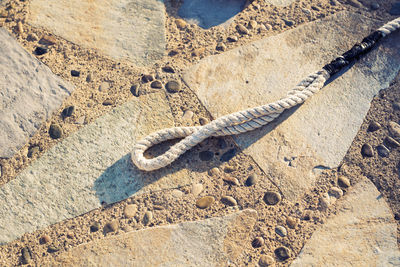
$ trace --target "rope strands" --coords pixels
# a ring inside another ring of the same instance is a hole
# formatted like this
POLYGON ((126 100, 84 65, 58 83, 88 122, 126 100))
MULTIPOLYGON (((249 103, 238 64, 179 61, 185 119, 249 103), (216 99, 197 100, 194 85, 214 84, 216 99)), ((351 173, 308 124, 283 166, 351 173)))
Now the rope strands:
POLYGON ((389 22, 365 38, 359 43, 355 45, 349 50, 325 66, 321 70, 311 74, 301 81, 298 85, 288 92, 286 97, 275 102, 226 115, 216 119, 203 126, 183 127, 178 127, 163 129, 149 135, 135 145, 131 154, 131 160, 139 169, 147 171, 157 170, 170 164, 174 161, 181 155, 207 138, 213 136, 219 136, 234 135, 254 130, 263 126, 274 120, 285 110, 303 103, 310 97, 321 89, 330 77, 362 56, 371 50, 381 39, 400 28, 400 17, 389 22), (144 152, 151 147, 168 140, 176 139, 183 138, 182 140, 171 147, 168 151, 161 155, 151 159, 144 158, 144 152))

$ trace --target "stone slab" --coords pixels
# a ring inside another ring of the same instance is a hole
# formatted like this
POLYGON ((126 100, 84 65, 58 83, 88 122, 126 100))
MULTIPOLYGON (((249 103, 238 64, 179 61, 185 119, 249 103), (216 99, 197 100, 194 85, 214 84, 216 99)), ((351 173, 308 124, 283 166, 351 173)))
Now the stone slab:
POLYGON ((217 217, 205 220, 151 228, 128 233, 84 244, 70 250, 53 259, 47 259, 51 262, 44 263, 40 266, 157 266, 229 266, 230 262, 239 258, 243 250, 241 245, 249 239, 248 232, 252 231, 257 217, 256 210, 245 210, 222 217, 217 217))
MULTIPOLYGON (((253 157, 264 171, 269 174, 288 199, 294 201, 311 187, 321 169, 336 167, 347 152, 370 106, 370 101, 379 90, 386 88, 400 69, 400 34, 393 34, 383 41, 381 45, 366 56, 298 108, 285 112, 277 121, 258 130, 237 136, 236 141, 245 152, 253 157)), ((215 118, 237 111, 275 101, 285 96, 287 91, 309 74, 320 69, 327 63, 350 48, 381 24, 356 13, 342 12, 321 20, 309 23, 278 35, 267 38, 216 56, 207 57, 186 71, 183 78, 215 118)))
POLYGON ((21 47, 13 37, 4 29, 0 27, 0 47, 1 47, 0 60, 0 158, 8 158, 13 156, 35 133, 40 128, 41 124, 51 116, 53 112, 59 108, 63 100, 70 95, 74 88, 73 86, 65 82, 60 78, 51 72, 49 68, 43 64, 21 47))
POLYGON ((383 197, 375 187, 368 179, 365 178, 357 184, 346 194, 344 198, 337 203, 338 207, 338 212, 327 220, 327 222, 314 232, 311 238, 305 245, 291 267, 310 266, 385 266, 400 266, 400 253, 397 244, 397 225, 389 208, 383 197))
POLYGON ((161 128, 174 126, 172 115, 164 94, 158 93, 143 96, 134 99, 102 116, 94 122, 75 132, 53 147, 22 172, 14 179, 0 188, 0 244, 4 244, 21 236, 25 233, 34 231, 55 223, 80 215, 100 207, 102 202, 113 203, 127 198, 132 195, 190 184, 191 180, 190 176, 186 170, 172 171, 168 169, 149 173, 140 171, 130 163, 130 152, 137 140, 154 131, 161 128))
POLYGON ((74 43, 89 48, 96 49, 109 56, 117 60, 125 59, 130 61, 139 66, 149 65, 163 57, 166 45, 165 36, 165 9, 163 1, 157 0, 102 0, 92 1, 70 0, 55 1, 39 0, 35 0, 30 2, 28 22, 34 26, 45 28, 54 33, 74 43))

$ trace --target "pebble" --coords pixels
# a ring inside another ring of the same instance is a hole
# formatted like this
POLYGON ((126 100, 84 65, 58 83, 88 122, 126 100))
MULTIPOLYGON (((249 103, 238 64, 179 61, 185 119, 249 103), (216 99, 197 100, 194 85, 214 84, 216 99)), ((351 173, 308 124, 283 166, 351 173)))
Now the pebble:
POLYGON ((340 188, 336 187, 331 187, 328 192, 329 196, 332 196, 336 198, 337 199, 341 198, 343 196, 343 192, 340 188))
POLYGON ((119 224, 117 220, 112 220, 111 222, 107 223, 104 227, 104 231, 105 233, 114 232, 118 230, 119 228, 119 224))
POLYGON ((142 82, 146 83, 150 82, 154 80, 154 76, 149 74, 145 75, 143 75, 142 78, 142 82))
POLYGON ((223 180, 229 184, 236 185, 236 186, 240 186, 240 184, 237 178, 235 178, 230 176, 226 176, 228 177, 224 177, 223 180))
POLYGON ((236 36, 231 36, 227 37, 227 40, 230 42, 237 42, 238 41, 238 37, 236 36))
POLYGON ((177 198, 181 198, 184 194, 183 192, 177 189, 173 189, 171 193, 173 197, 177 198))
POLYGON ((250 20, 248 24, 248 28, 253 29, 255 29, 257 26, 257 22, 254 20, 250 20))
POLYGON ((98 90, 101 92, 108 90, 110 88, 110 84, 107 82, 102 82, 99 87, 98 90))
POLYGON ((162 87, 162 83, 160 81, 156 80, 157 81, 153 81, 151 84, 151 87, 157 89, 161 89, 162 87))
POLYGON ((90 227, 90 231, 93 232, 97 232, 99 230, 100 226, 101 225, 97 222, 94 222, 90 227))
POLYGON ((383 145, 378 145, 376 149, 377 149, 378 155, 382 157, 388 157, 390 152, 388 148, 383 145))
POLYGON ((216 47, 216 50, 221 51, 225 51, 226 49, 226 47, 224 43, 218 43, 216 47))
POLYGON ((70 232, 67 232, 66 236, 68 237, 66 238, 73 239, 75 235, 74 234, 72 231, 68 231, 70 232))
POLYGON ((309 9, 303 8, 302 9, 303 13, 307 15, 307 16, 311 16, 312 14, 312 13, 309 9))
POLYGON ((192 189, 191 191, 194 196, 198 196, 203 190, 203 185, 201 183, 197 183, 192 185, 192 189))
POLYGON ((220 137, 222 138, 218 138, 218 147, 219 149, 223 149, 227 148, 227 144, 225 140, 223 139, 225 138, 220 137))
POLYGON ((173 93, 179 92, 181 88, 181 86, 179 82, 174 80, 171 80, 173 81, 169 81, 166 85, 166 88, 168 92, 173 93))
POLYGON ((81 125, 85 123, 86 116, 81 116, 75 120, 75 124, 80 124, 81 125))
POLYGON ((398 123, 391 121, 389 123, 389 131, 398 142, 400 142, 400 125, 398 123))
POLYGON ((372 3, 371 4, 371 8, 372 10, 376 10, 380 8, 380 5, 378 3, 374 2, 372 3))
POLYGON ((390 14, 393 15, 400 15, 400 2, 396 2, 395 4, 394 2, 390 10, 389 11, 390 14))
POLYGON ((267 29, 265 25, 264 24, 260 24, 258 29, 258 33, 259 32, 267 31, 267 29))
POLYGON ((277 258, 282 261, 286 260, 290 258, 290 250, 286 247, 285 246, 281 246, 281 247, 276 248, 274 252, 277 258))
POLYGON ((224 196, 221 198, 221 202, 226 205, 229 206, 236 206, 237 204, 237 202, 233 197, 229 196, 224 196))
POLYGON ((297 227, 298 221, 296 218, 289 216, 288 216, 286 220, 286 224, 287 224, 289 228, 294 229, 295 229, 296 225, 297 227))
POLYGON ((361 149, 361 153, 363 157, 373 157, 373 150, 371 146, 372 145, 366 144, 364 144, 361 149))
POLYGON ((281 200, 281 195, 277 192, 271 191, 267 191, 264 196, 263 199, 266 204, 270 205, 274 205, 278 204, 281 200))
POLYGON ((39 42, 40 44, 49 45, 53 45, 57 42, 56 38, 50 35, 46 35, 42 36, 42 37, 39 42))
POLYGON ((39 243, 42 244, 46 244, 51 242, 51 239, 49 235, 44 235, 39 239, 39 243))
POLYGON ((205 51, 205 49, 206 48, 203 47, 193 50, 192 55, 195 56, 201 56, 205 51))
POLYGON ((31 255, 31 251, 29 247, 24 247, 21 251, 22 256, 21 259, 23 264, 27 264, 31 261, 32 257, 31 255))
POLYGON ((259 259, 258 263, 260 267, 272 267, 274 265, 274 261, 273 257, 272 257, 268 255, 261 255, 259 259))
POLYGON ((351 184, 348 178, 344 176, 339 176, 338 179, 338 185, 343 188, 347 188, 351 186, 351 184))
POLYGON ((175 73, 175 71, 172 67, 167 65, 167 66, 162 67, 162 71, 168 73, 175 73))
POLYGON ((72 116, 73 112, 74 112, 75 108, 72 104, 71 106, 69 106, 64 109, 63 109, 62 113, 63 117, 68 117, 72 116))
POLYGON ((178 54, 179 54, 179 51, 177 49, 173 49, 167 54, 172 57, 178 54))
POLYGON ((283 21, 286 23, 284 24, 290 27, 294 25, 294 21, 283 19, 283 21))
POLYGON ((247 28, 243 25, 242 24, 238 24, 236 27, 237 31, 241 34, 248 34, 249 32, 247 28))
POLYGON ((285 237, 287 235, 287 231, 285 227, 278 225, 280 226, 276 226, 275 231, 276 233, 282 237, 285 237))
POLYGON ((125 206, 124 210, 123 214, 124 213, 125 218, 129 218, 127 219, 134 217, 136 215, 138 208, 139 207, 135 204, 129 204, 125 206))
POLYGON ((209 120, 208 119, 204 117, 200 117, 199 120, 200 125, 205 125, 209 123, 209 120))
POLYGON ((251 174, 247 179, 245 183, 246 186, 250 186, 254 185, 257 181, 257 175, 255 174, 251 174))
POLYGON ((235 148, 231 149, 226 152, 220 157, 220 161, 223 162, 227 162, 233 158, 236 154, 236 152, 237 152, 235 148))
POLYGON ((186 21, 182 19, 176 19, 175 22, 178 28, 180 29, 184 29, 187 25, 186 21))
POLYGON ((362 8, 362 5, 359 1, 355 0, 347 0, 347 3, 354 7, 358 8, 362 8))
POLYGON ((199 157, 201 161, 208 161, 212 160, 213 156, 214 158, 214 153, 212 151, 206 150, 207 151, 203 151, 199 153, 199 157))
POLYGON ((131 225, 127 225, 121 228, 124 232, 130 232, 134 230, 133 227, 129 226, 131 225))
POLYGON ((235 171, 236 169, 236 167, 231 165, 228 165, 224 167, 224 172, 227 173, 231 173, 235 171))
POLYGON ((42 55, 48 52, 48 49, 44 47, 36 47, 36 49, 34 51, 35 54, 38 55, 42 55))
POLYGON ((39 39, 37 35, 34 33, 32 33, 28 35, 27 38, 28 41, 37 41, 39 39))
POLYGON ((272 26, 269 24, 265 24, 265 27, 267 31, 268 31, 272 30, 272 26))
POLYGON ((89 73, 86 78, 86 82, 92 82, 93 80, 92 74, 90 73, 89 73))
POLYGON ((80 71, 75 70, 71 70, 71 76, 75 77, 79 77, 80 75, 80 71))
POLYGON ((153 218, 153 213, 150 211, 146 211, 143 218, 143 225, 145 225, 145 226, 150 224, 152 222, 153 218))
POLYGON ((261 237, 257 237, 252 241, 252 245, 254 248, 258 248, 264 245, 264 239, 261 237))
POLYGON ((400 102, 394 102, 393 105, 393 109, 396 110, 400 110, 400 102))
POLYGON ((216 167, 213 168, 209 170, 209 174, 212 176, 219 176, 221 174, 220 170, 216 167))
POLYGON ((102 104, 105 106, 109 106, 114 104, 114 101, 110 99, 106 99, 102 104))
POLYGON ((196 206, 201 209, 205 209, 209 207, 213 204, 215 200, 214 197, 210 196, 206 196, 201 198, 196 201, 196 206))
POLYGON ((331 0, 330 3, 331 5, 336 6, 340 5, 340 1, 339 3, 338 0, 331 0))
POLYGON ((139 84, 135 84, 131 86, 130 91, 134 96, 139 97, 140 95, 140 86, 139 84))
POLYGON ((23 26, 21 21, 18 21, 17 26, 18 33, 21 34, 24 32, 23 26))
POLYGON ((49 130, 49 134, 51 138, 56 139, 61 138, 63 133, 63 131, 60 125, 58 124, 51 124, 49 130))
POLYGON ((387 136, 384 140, 384 143, 388 146, 392 148, 395 148, 400 147, 400 143, 396 141, 396 140, 391 137, 387 136))
POLYGON ((182 120, 186 122, 190 122, 192 119, 194 114, 193 111, 189 110, 186 110, 183 115, 182 118, 182 120))
POLYGON ((377 122, 373 121, 369 124, 368 129, 368 131, 371 132, 373 132, 381 128, 381 125, 377 122))
POLYGON ((324 210, 328 209, 331 203, 330 202, 330 198, 328 193, 324 193, 319 199, 319 206, 320 206, 322 210, 324 210))
POLYGON ((28 153, 27 154, 28 158, 31 158, 37 155, 38 153, 39 155, 40 148, 39 150, 39 146, 32 146, 34 147, 30 147, 28 150, 28 153))
POLYGON ((50 245, 47 250, 49 253, 53 253, 58 251, 61 249, 59 247, 53 244, 54 245, 50 245))

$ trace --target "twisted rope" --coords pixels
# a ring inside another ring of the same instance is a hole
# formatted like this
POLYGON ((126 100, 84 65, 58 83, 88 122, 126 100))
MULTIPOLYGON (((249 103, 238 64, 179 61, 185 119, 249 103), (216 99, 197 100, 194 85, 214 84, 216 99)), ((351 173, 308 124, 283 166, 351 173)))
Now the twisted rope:
POLYGON ((254 130, 263 126, 274 120, 285 110, 303 103, 310 97, 321 89, 330 77, 344 67, 370 50, 379 40, 400 28, 400 17, 383 26, 362 40, 361 44, 356 44, 352 49, 323 67, 323 69, 308 76, 299 83, 298 85, 288 92, 286 97, 275 102, 226 115, 219 118, 203 126, 183 127, 178 127, 163 129, 149 135, 135 145, 131 154, 131 158, 134 164, 141 170, 150 171, 164 167, 170 164, 174 161, 181 155, 207 138, 213 136, 222 136, 238 134, 254 130), (144 152, 151 147, 165 141, 178 138, 183 138, 182 140, 171 147, 168 151, 161 155, 151 159, 144 158, 144 152))

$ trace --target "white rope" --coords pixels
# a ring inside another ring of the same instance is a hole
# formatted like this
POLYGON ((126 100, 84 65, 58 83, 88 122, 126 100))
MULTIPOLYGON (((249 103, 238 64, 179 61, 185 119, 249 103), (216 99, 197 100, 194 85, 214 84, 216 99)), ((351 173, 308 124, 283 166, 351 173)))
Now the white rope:
MULTIPOLYGON (((259 128, 269 123, 279 116, 284 110, 289 109, 304 102, 323 87, 326 81, 331 76, 324 69, 315 73, 311 74, 299 83, 296 87, 289 91, 286 97, 278 101, 257 107, 248 109, 223 116, 203 126, 185 127, 178 127, 163 129, 149 135, 135 145, 131 154, 131 158, 134 164, 141 170, 150 171, 164 167, 170 164, 174 161, 181 155, 207 138, 213 136, 222 136, 239 134, 259 128), (151 147, 165 141, 178 138, 183 138, 182 140, 171 147, 168 151, 161 155, 151 159, 144 158, 144 152, 151 147)), ((377 29, 385 36, 400 28, 400 17, 377 29)))

